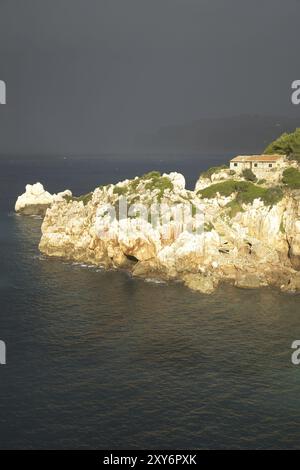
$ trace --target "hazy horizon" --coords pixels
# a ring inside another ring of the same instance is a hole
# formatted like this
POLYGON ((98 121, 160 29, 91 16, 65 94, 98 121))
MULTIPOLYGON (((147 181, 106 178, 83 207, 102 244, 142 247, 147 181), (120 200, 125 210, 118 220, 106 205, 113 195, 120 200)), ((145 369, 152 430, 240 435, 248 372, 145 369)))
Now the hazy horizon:
POLYGON ((203 156, 229 154, 233 155, 247 153, 261 153, 268 144, 284 132, 293 132, 296 127, 300 127, 300 117, 247 115, 247 114, 219 118, 203 118, 187 123, 176 125, 166 125, 152 132, 140 133, 131 145, 122 144, 119 148, 115 147, 104 149, 100 147, 91 152, 85 151, 71 151, 50 152, 45 149, 41 151, 14 151, 0 152, 0 158, 7 157, 41 157, 45 158, 58 157, 93 157, 110 156, 138 157, 142 158, 148 155, 154 156, 179 156, 196 155, 203 156))
POLYGON ((291 104, 291 83, 300 77, 296 51, 300 4, 299 0, 287 0, 284 4, 279 0, 256 0, 251 2, 236 0, 169 0, 109 0, 54 0, 50 3, 45 0, 20 2, 11 0, 0 2, 0 79, 7 83, 7 105, 0 105, 0 154, 39 154, 43 155, 94 154, 133 150, 140 135, 154 134, 167 126, 184 126, 203 118, 225 118, 230 116, 247 115, 298 117, 300 108, 291 104))

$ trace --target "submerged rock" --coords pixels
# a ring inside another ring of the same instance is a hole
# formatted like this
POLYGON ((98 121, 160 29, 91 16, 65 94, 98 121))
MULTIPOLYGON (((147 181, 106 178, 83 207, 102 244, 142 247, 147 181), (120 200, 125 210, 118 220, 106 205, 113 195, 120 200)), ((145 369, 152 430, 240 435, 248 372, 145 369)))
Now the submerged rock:
POLYGON ((235 286, 240 288, 253 289, 261 287, 262 284, 260 279, 258 275, 249 273, 245 274, 243 274, 239 273, 237 277, 235 282, 235 286))

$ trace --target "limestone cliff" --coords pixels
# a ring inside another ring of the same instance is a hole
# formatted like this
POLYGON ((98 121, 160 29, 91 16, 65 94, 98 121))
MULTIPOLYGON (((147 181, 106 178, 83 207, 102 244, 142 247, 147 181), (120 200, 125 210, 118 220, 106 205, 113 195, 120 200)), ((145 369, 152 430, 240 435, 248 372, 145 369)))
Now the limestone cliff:
POLYGON ((72 196, 71 191, 67 190, 63 192, 53 195, 46 191, 41 183, 37 183, 33 185, 27 184, 26 186, 25 193, 18 197, 15 206, 15 211, 24 215, 44 215, 47 209, 53 202, 57 201, 61 201, 66 196, 72 196))
POLYGON ((300 190, 266 188, 232 179, 230 173, 226 171, 225 182, 220 182, 220 175, 210 181, 210 185, 198 184, 195 191, 186 190, 184 177, 177 173, 160 175, 155 171, 144 176, 97 188, 89 194, 76 198, 68 194, 53 199, 47 210, 42 226, 42 234, 39 249, 47 255, 108 267, 127 269, 135 276, 170 280, 178 279, 194 290, 211 293, 221 281, 228 281, 241 288, 256 288, 262 286, 275 286, 285 291, 300 291, 300 190))

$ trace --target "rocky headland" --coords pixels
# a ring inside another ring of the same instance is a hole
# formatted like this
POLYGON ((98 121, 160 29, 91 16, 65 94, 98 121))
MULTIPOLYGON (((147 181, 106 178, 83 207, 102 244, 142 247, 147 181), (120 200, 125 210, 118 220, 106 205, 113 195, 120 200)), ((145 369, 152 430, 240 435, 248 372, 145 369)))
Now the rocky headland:
POLYGON ((267 181, 251 181, 225 167, 211 169, 201 175, 193 191, 186 189, 184 176, 178 173, 162 174, 154 172, 115 184, 98 187, 86 195, 75 198, 69 190, 55 195, 48 194, 40 184, 26 186, 26 193, 18 198, 16 205, 17 212, 25 214, 45 214, 42 226, 42 234, 39 246, 40 251, 48 256, 62 258, 112 268, 127 269, 134 276, 166 280, 179 280, 195 291, 211 294, 221 282, 228 282, 240 288, 258 288, 262 286, 274 286, 286 292, 300 292, 300 171, 295 162, 283 171, 280 184, 274 186, 267 181), (112 208, 116 215, 112 218, 112 208), (119 214, 123 206, 123 215, 119 214))

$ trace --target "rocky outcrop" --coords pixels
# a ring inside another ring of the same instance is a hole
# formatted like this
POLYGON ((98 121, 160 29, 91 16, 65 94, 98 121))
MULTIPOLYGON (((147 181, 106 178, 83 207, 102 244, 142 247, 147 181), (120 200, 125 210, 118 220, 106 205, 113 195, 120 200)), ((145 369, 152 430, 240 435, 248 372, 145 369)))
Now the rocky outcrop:
POLYGON ((26 187, 25 193, 18 197, 15 206, 15 211, 24 215, 45 215, 46 210, 52 203, 56 201, 61 202, 65 196, 72 196, 71 191, 67 190, 63 192, 56 194, 51 195, 50 193, 46 191, 41 183, 37 183, 32 185, 28 184, 26 187))
POLYGON ((228 168, 222 167, 223 166, 219 167, 212 168, 206 172, 200 175, 200 176, 196 183, 195 190, 196 192, 200 190, 204 189, 214 183, 227 180, 230 179, 232 171, 228 168))
POLYGON ((249 289, 253 289, 258 288, 264 285, 266 285, 266 283, 261 282, 259 275, 253 273, 249 273, 243 274, 245 273, 239 273, 236 277, 235 284, 234 284, 236 287, 249 289))
POLYGON ((200 292, 205 294, 209 294, 213 292, 218 285, 218 279, 214 279, 213 276, 205 276, 202 274, 187 274, 183 276, 183 280, 185 285, 192 290, 200 292))
POLYGON ((285 223, 287 235, 287 241, 289 245, 289 255, 293 268, 300 271, 300 194, 295 193, 289 202, 285 216, 285 223))
POLYGON ((209 198, 203 198, 198 192, 186 190, 183 174, 174 173, 159 175, 156 171, 146 175, 112 185, 96 188, 93 192, 79 198, 62 195, 54 196, 46 202, 48 209, 42 225, 42 234, 39 249, 47 255, 98 265, 129 270, 135 276, 168 280, 180 280, 188 287, 201 293, 210 294, 223 280, 241 288, 256 288, 264 286, 275 286, 286 292, 299 292, 300 248, 300 198, 299 191, 286 192, 280 200, 267 206, 259 197, 248 203, 238 202, 234 193, 225 196, 218 193, 209 198))

